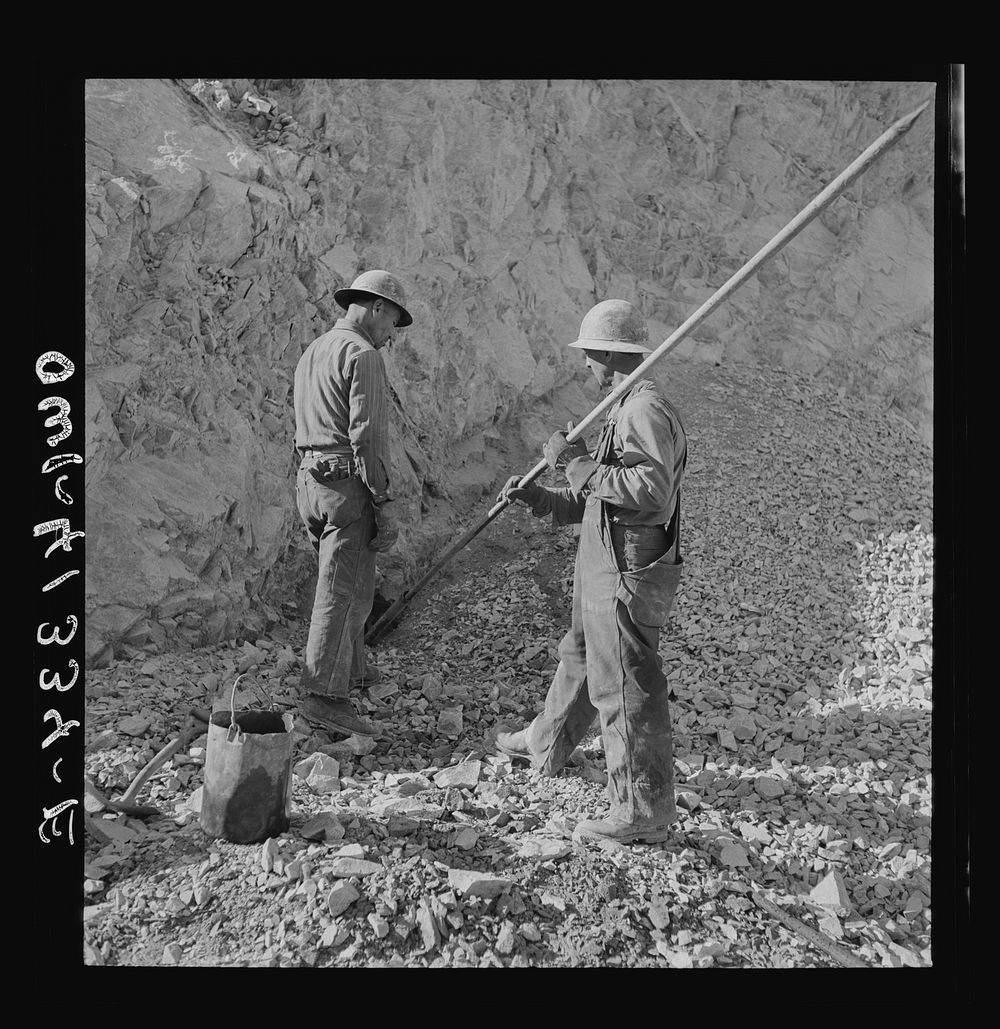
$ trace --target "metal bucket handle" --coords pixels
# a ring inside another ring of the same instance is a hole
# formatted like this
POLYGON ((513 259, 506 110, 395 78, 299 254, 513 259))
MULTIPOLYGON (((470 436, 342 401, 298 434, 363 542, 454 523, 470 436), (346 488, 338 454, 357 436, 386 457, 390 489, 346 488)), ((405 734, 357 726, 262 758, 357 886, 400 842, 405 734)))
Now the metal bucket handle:
MULTIPOLYGON (((242 673, 236 677, 232 688, 230 700, 230 725, 227 731, 227 743, 236 742, 242 744, 245 740, 245 736, 235 719, 235 695, 238 684, 246 673, 242 673)), ((271 711, 276 710, 273 700, 267 689, 253 679, 252 684, 262 693, 271 711)))

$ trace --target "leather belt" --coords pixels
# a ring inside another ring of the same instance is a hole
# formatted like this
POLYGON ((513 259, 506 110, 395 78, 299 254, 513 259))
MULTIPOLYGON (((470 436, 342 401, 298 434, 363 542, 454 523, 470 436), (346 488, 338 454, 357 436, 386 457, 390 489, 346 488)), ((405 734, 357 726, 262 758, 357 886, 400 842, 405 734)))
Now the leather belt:
POLYGON ((345 470, 348 476, 356 476, 359 472, 353 455, 340 449, 306 448, 301 451, 303 459, 314 457, 327 459, 331 465, 337 466, 339 470, 345 470))

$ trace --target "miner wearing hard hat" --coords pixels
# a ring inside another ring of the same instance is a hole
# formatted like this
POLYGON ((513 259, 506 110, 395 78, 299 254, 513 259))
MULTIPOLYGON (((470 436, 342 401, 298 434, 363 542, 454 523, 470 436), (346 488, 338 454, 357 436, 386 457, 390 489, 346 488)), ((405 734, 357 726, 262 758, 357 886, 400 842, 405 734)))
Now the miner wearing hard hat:
MULTIPOLYGON (((605 817, 581 821, 574 832, 577 839, 656 842, 668 838, 675 815, 668 686, 657 651, 661 627, 666 623, 680 578, 679 513, 680 487, 688 447, 679 415, 652 380, 640 376, 610 408, 596 450, 591 457, 582 442, 569 443, 564 433, 554 433, 543 449, 549 466, 565 474, 567 485, 553 490, 532 484, 520 488, 518 475, 511 477, 498 497, 529 504, 535 517, 551 516, 555 524, 582 523, 575 567, 571 626, 559 645, 560 660, 540 714, 524 729, 496 734, 496 747, 505 754, 527 760, 546 775, 556 775, 598 717, 607 765, 609 810, 605 817)), ((603 389, 619 386, 649 354, 647 327, 640 311, 626 300, 607 300, 594 306, 583 319, 578 338, 568 345, 585 351, 587 364, 603 389)))
POLYGON ((298 710, 307 720, 344 734, 377 735, 377 728, 357 714, 350 697, 351 690, 378 679, 378 671, 367 667, 363 639, 364 625, 373 605, 376 553, 393 547, 398 535, 389 482, 389 388, 380 351, 398 330, 412 323, 401 284, 385 270, 369 270, 333 294, 336 302, 347 314, 307 347, 297 364, 294 381, 295 445, 301 457, 296 484, 297 508, 318 558, 318 575, 299 689, 298 710))

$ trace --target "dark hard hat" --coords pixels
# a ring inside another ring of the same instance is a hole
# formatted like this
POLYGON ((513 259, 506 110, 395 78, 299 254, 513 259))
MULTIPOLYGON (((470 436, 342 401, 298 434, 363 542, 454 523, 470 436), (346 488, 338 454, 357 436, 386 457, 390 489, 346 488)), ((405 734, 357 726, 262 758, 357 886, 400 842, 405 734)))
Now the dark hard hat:
POLYGON ((342 288, 334 291, 334 301, 346 310, 355 301, 364 301, 373 296, 387 299, 400 308, 401 312, 399 327, 404 327, 412 324, 412 318, 406 308, 405 294, 398 280, 385 270, 371 270, 361 273, 348 288, 342 288))
POLYGON ((651 353, 645 344, 648 340, 648 328, 640 311, 628 301, 613 299, 601 302, 589 310, 582 321, 578 339, 568 346, 589 350, 634 353, 651 353))

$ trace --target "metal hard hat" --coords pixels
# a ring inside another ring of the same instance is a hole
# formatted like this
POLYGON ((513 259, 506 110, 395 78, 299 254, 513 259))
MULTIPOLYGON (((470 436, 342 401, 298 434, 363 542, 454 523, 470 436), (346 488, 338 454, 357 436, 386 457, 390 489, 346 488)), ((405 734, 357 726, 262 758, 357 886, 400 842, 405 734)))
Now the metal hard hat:
POLYGON ((390 301, 401 309, 400 328, 412 324, 412 317, 406 309, 406 303, 404 291, 398 280, 386 271, 377 269, 364 272, 357 277, 349 288, 340 288, 333 293, 335 302, 346 310, 352 302, 365 300, 372 296, 380 297, 390 301))
POLYGON ((589 310, 582 321, 578 339, 568 345, 582 349, 630 353, 650 353, 649 347, 643 345, 648 339, 648 328, 640 311, 628 301, 613 299, 599 303, 589 310))

